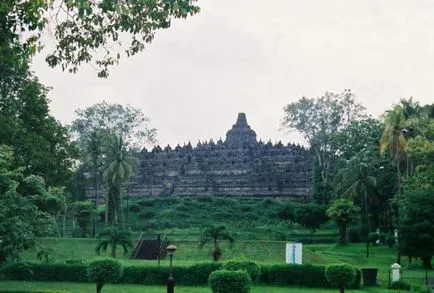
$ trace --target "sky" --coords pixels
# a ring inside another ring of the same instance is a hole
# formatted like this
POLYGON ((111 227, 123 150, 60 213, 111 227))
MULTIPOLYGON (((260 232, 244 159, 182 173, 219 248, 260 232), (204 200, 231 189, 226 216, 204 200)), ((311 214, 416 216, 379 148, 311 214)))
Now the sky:
POLYGON ((340 92, 349 88, 372 116, 377 117, 402 98, 413 97, 423 104, 434 102, 434 2, 425 0, 384 0, 380 1, 362 0, 199 0, 201 12, 191 18, 173 21, 170 29, 158 31, 154 40, 142 53, 131 58, 123 58, 118 66, 111 68, 109 79, 97 79, 95 70, 88 65, 83 65, 77 74, 62 72, 60 68, 49 68, 44 61, 47 50, 34 58, 33 69, 44 84, 52 87, 49 97, 52 114, 63 123, 70 123, 74 118, 74 109, 87 107, 102 101, 125 104, 140 108, 151 120, 150 125, 157 129, 157 140, 161 146, 180 144, 222 138, 235 122, 238 112, 244 112, 251 127, 263 141, 302 142, 301 136, 281 130, 284 106, 303 97, 318 97, 327 92, 340 92))

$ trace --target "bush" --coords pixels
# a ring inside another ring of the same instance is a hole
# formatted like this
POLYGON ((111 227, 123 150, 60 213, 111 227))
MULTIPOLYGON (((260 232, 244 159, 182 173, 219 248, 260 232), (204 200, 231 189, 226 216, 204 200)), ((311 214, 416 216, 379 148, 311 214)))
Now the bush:
POLYGON ((86 259, 66 259, 65 262, 65 264, 87 264, 88 262, 88 260, 86 259))
POLYGON ((352 226, 348 228, 348 236, 349 242, 354 243, 361 243, 364 241, 364 237, 361 235, 363 234, 362 227, 361 225, 355 225, 357 226, 352 226))
POLYGON ((88 282, 87 273, 87 266, 84 264, 54 264, 32 263, 15 263, 3 267, 0 274, 2 279, 13 280, 42 281, 50 281, 73 282, 88 282))
POLYGON ((395 238, 393 234, 392 233, 388 233, 390 234, 387 234, 386 239, 386 243, 390 249, 391 248, 392 248, 396 241, 395 242, 395 238))
POLYGON ((228 261, 223 267, 224 270, 234 271, 243 270, 247 272, 251 280, 254 282, 258 281, 260 276, 260 268, 255 262, 249 261, 228 261))
POLYGON ((398 281, 396 281, 392 283, 389 287, 389 289, 398 290, 404 290, 409 291, 411 289, 411 285, 408 283, 402 280, 398 281))
POLYGON ((154 211, 145 211, 141 212, 138 216, 138 218, 143 219, 149 219, 155 217, 155 215, 156 215, 154 211))
POLYGON ((414 286, 413 288, 414 292, 423 293, 430 293, 432 292, 430 287, 422 285, 423 286, 414 286))
POLYGON ((100 258, 93 261, 89 263, 87 270, 88 276, 90 281, 96 282, 96 289, 97 293, 99 293, 105 283, 112 283, 116 282, 121 278, 122 274, 122 264, 118 260, 111 258, 100 258))
POLYGON ((374 245, 378 243, 376 243, 380 238, 379 234, 375 232, 372 232, 368 234, 368 239, 369 243, 374 244, 374 245))
POLYGON ((287 285, 294 285, 310 287, 325 288, 330 287, 325 277, 325 267, 307 264, 298 265, 296 264, 284 264, 280 265, 261 266, 260 282, 268 284, 287 285))
POLYGON ((134 204, 130 205, 128 209, 130 210, 128 211, 135 212, 139 212, 140 210, 140 206, 137 204, 134 204))
POLYGON ((356 278, 356 272, 353 266, 346 264, 338 264, 336 265, 331 265, 327 267, 326 272, 326 277, 330 285, 334 287, 340 288, 341 292, 344 292, 344 288, 350 287, 354 282, 356 278))
POLYGON ((217 270, 219 271, 212 272, 209 277, 208 282, 209 286, 210 286, 213 293, 246 293, 250 292, 251 281, 247 272, 243 271, 239 271, 217 270))

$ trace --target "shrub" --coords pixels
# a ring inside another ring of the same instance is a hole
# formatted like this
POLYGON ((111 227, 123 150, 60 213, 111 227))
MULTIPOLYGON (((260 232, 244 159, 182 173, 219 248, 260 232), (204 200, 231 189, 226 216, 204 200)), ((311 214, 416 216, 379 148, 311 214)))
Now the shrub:
POLYGON ((243 270, 247 272, 251 280, 254 282, 258 281, 260 276, 260 268, 255 262, 249 261, 228 261, 223 267, 224 270, 234 271, 243 270))
POLYGON ((353 266, 346 264, 339 264, 335 265, 331 265, 327 267, 326 272, 326 277, 331 286, 335 287, 340 288, 340 292, 343 293, 345 288, 347 288, 353 284, 355 280, 356 276, 356 272, 353 266))
POLYGON ((387 234, 386 239, 386 243, 390 249, 391 248, 392 248, 395 243, 395 238, 393 234, 392 233, 388 233, 390 234, 387 234))
POLYGON ((364 238, 362 235, 362 226, 360 225, 355 225, 357 226, 352 226, 348 228, 348 238, 351 243, 359 243, 363 242, 364 238))
POLYGON ((117 281, 121 278, 122 274, 122 264, 118 260, 111 258, 100 258, 93 261, 89 263, 87 272, 89 277, 90 281, 96 282, 96 291, 97 293, 101 292, 102 288, 105 283, 113 283, 117 281))
POLYGON ((0 274, 3 279, 14 280, 41 281, 52 281, 75 282, 88 282, 87 273, 87 266, 84 264, 54 264, 32 263, 15 263, 3 267, 0 274))
POLYGON ((296 264, 281 264, 283 265, 261 266, 261 272, 260 281, 267 284, 290 285, 296 285, 310 287, 316 287, 323 288, 330 287, 325 277, 325 267, 307 264, 298 265, 296 264))
POLYGON ((155 217, 155 215, 156 215, 154 211, 145 211, 141 212, 138 216, 138 218, 143 219, 149 219, 155 217))
POLYGON ((378 241, 380 237, 379 234, 375 232, 372 232, 368 234, 368 239, 369 243, 374 244, 375 246, 376 242, 377 241, 378 241))
POLYGON ((279 232, 275 232, 274 235, 274 240, 281 241, 286 241, 287 237, 285 233, 281 232, 277 231, 279 232))
POLYGON ((130 210, 128 211, 135 212, 139 212, 140 210, 140 206, 137 204, 134 204, 130 205, 128 209, 130 210))
POLYGON ((65 262, 65 264, 87 264, 88 260, 86 259, 66 259, 65 262))
POLYGON ((10 263, 12 264, 3 265, 5 266, 1 267, 0 272, 1 279, 12 280, 31 280, 33 273, 33 271, 30 265, 26 263, 10 263))
POLYGON ((210 286, 213 293, 246 293, 250 292, 251 281, 247 272, 243 271, 239 271, 217 270, 219 271, 212 272, 209 277, 208 282, 209 286, 210 286))
POLYGON ((421 286, 414 286, 413 288, 414 292, 423 293, 430 293, 432 292, 430 287, 423 285, 421 286))
POLYGON ((411 285, 408 283, 402 280, 400 280, 392 283, 389 287, 389 289, 398 290, 404 290, 409 291, 411 289, 411 285))

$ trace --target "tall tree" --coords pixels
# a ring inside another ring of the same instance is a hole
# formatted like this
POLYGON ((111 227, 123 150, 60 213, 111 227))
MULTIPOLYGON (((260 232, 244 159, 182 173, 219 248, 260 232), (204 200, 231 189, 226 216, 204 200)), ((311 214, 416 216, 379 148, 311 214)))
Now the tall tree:
POLYGON ((5 71, 0 70, 0 143, 14 147, 14 167, 24 167, 24 175, 41 175, 49 185, 66 185, 70 177, 74 160, 77 156, 77 150, 69 135, 67 128, 63 126, 49 113, 48 88, 41 84, 38 79, 25 68, 17 69, 6 68, 5 71))
POLYGON ((77 117, 71 124, 71 131, 75 137, 77 137, 80 145, 83 150, 88 149, 89 141, 100 141, 101 136, 106 136, 111 134, 115 134, 122 137, 124 143, 127 148, 131 148, 135 150, 140 150, 147 143, 151 143, 155 142, 156 129, 149 126, 149 120, 140 109, 129 106, 125 106, 120 104, 111 104, 104 101, 86 108, 76 110, 75 113, 77 117))
POLYGON ((351 164, 346 168, 341 169, 340 171, 343 175, 344 180, 343 181, 351 184, 343 194, 344 196, 349 198, 353 200, 358 199, 361 203, 363 214, 364 223, 365 229, 366 235, 365 233, 366 239, 367 257, 369 257, 369 243, 368 234, 372 231, 371 227, 370 210, 370 204, 375 194, 376 181, 375 177, 369 175, 369 167, 366 163, 356 160, 356 162, 351 164))
POLYGON ((296 130, 302 134, 309 144, 314 157, 314 177, 317 173, 320 186, 318 194, 314 195, 320 203, 327 203, 331 196, 327 193, 330 189, 329 175, 338 147, 335 142, 334 136, 352 121, 362 117, 363 107, 355 101, 355 97, 350 90, 346 90, 341 94, 327 93, 323 96, 319 98, 302 98, 296 102, 288 105, 284 108, 285 115, 283 121, 283 127, 296 130))
POLYGON ((138 162, 136 158, 128 153, 121 137, 112 134, 109 138, 104 148, 105 161, 103 169, 103 176, 108 186, 108 202, 109 220, 115 224, 118 224, 118 212, 121 208, 121 190, 122 184, 130 179, 130 177, 137 173, 138 162))
POLYGON ((384 116, 384 121, 385 127, 380 143, 380 149, 382 153, 389 152, 393 160, 393 163, 396 168, 397 184, 397 195, 400 196, 401 194, 402 183, 401 174, 401 162, 404 157, 407 150, 407 143, 404 137, 403 131, 405 128, 405 122, 406 122, 404 114, 403 109, 400 105, 396 105, 392 110, 386 112, 384 116))
POLYGON ((51 205, 49 200, 42 200, 50 197, 47 190, 39 183, 44 182, 39 178, 35 177, 23 179, 22 168, 13 169, 13 149, 7 146, 0 145, 0 250, 0 265, 9 260, 18 260, 22 251, 36 246, 37 237, 52 235, 54 224, 54 217, 50 212, 53 206, 51 205))
POLYGON ((23 60, 32 56, 42 47, 41 38, 43 31, 54 28, 54 51, 47 56, 46 60, 50 66, 61 66, 62 70, 77 71, 79 64, 92 62, 94 67, 99 69, 98 75, 105 78, 108 74, 108 67, 119 62, 121 55, 132 56, 143 50, 153 39, 157 30, 170 28, 172 19, 183 18, 198 13, 200 9, 195 4, 196 0, 181 0, 117 1, 109 0, 91 1, 87 0, 67 1, 35 0, 3 0, 0 4, 0 63, 5 62, 12 66, 19 66, 23 60), (126 47, 123 54, 120 49, 126 47))

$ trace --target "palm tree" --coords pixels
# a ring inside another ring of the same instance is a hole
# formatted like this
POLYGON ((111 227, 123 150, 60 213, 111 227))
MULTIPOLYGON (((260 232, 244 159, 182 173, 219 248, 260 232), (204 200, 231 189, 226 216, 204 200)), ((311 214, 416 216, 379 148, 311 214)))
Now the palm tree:
MULTIPOLYGON (((90 166, 92 170, 92 176, 94 188, 94 207, 95 211, 97 210, 98 192, 98 186, 100 174, 100 170, 102 163, 103 134, 99 131, 92 131, 85 141, 85 150, 86 148, 85 160, 90 166)), ((94 238, 96 235, 96 220, 97 214, 95 213, 93 220, 92 234, 94 238)))
POLYGON ((400 196, 401 194, 401 179, 400 164, 406 153, 407 147, 407 143, 404 137, 403 131, 405 128, 405 124, 406 120, 402 106, 396 105, 391 111, 387 111, 384 116, 385 127, 380 143, 380 149, 381 153, 386 153, 384 152, 389 151, 392 157, 393 163, 396 167, 397 177, 397 195, 400 196))
POLYGON ((127 153, 122 137, 115 135, 109 137, 107 142, 104 147, 105 163, 103 169, 103 177, 107 184, 109 189, 108 194, 108 200, 109 220, 116 225, 118 222, 118 211, 120 207, 121 193, 121 188, 122 184, 130 179, 130 177, 137 173, 138 162, 136 158, 127 153))
POLYGON ((369 211, 370 197, 368 194, 373 195, 372 190, 376 187, 376 179, 368 174, 368 165, 362 162, 358 162, 358 164, 352 164, 353 168, 345 168, 341 171, 349 173, 353 181, 343 195, 351 199, 360 198, 363 207, 364 221, 366 228, 366 239, 367 257, 369 257, 369 241, 368 237, 371 230, 371 225, 369 217, 370 212, 369 211), (368 191, 371 191, 369 194, 368 191))
POLYGON ((200 243, 200 247, 203 247, 205 243, 212 242, 213 246, 212 251, 212 256, 214 261, 218 261, 220 258, 222 254, 222 252, 219 246, 219 241, 224 240, 228 240, 232 244, 235 240, 232 234, 231 234, 226 230, 225 226, 215 226, 213 225, 203 229, 201 236, 200 243))
POLYGON ((125 255, 129 249, 133 247, 133 244, 131 240, 131 232, 127 231, 121 231, 116 228, 109 228, 98 234, 99 243, 95 250, 99 256, 101 252, 106 252, 109 246, 111 247, 111 251, 110 256, 116 259, 116 250, 118 246, 122 246, 125 255))

